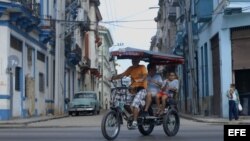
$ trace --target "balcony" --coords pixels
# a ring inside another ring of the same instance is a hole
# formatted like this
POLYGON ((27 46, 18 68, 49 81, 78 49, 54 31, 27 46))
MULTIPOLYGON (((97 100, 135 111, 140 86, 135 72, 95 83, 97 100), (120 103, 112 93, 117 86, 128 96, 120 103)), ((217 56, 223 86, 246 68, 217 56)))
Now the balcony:
POLYGON ((75 49, 74 48, 71 52, 67 53, 67 59, 69 64, 73 65, 77 65, 81 60, 82 56, 82 52, 80 47, 78 46, 76 46, 75 49))
POLYGON ((240 7, 228 7, 224 9, 224 15, 229 15, 242 13, 242 8, 240 7))
POLYGON ((169 0, 171 6, 174 7, 179 7, 179 1, 177 0, 169 0))
POLYGON ((49 42, 54 43, 54 41, 50 39, 54 39, 54 31, 52 26, 51 21, 45 21, 41 20, 40 15, 40 3, 34 3, 33 0, 9 0, 11 1, 7 2, 0 1, 0 15, 1 17, 4 13, 5 14, 9 15, 9 20, 5 22, 7 22, 17 29, 18 29, 23 32, 25 32, 26 36, 28 36, 30 32, 35 32, 39 35, 38 40, 36 37, 35 41, 36 40, 40 42, 38 43, 45 44, 49 42))
POLYGON ((80 28, 81 26, 81 31, 84 32, 85 31, 89 31, 90 29, 90 21, 87 11, 81 8, 80 9, 79 7, 78 12, 77 18, 76 18, 79 23, 80 28))
POLYGON ((173 49, 173 54, 181 56, 183 56, 183 46, 186 46, 184 45, 185 43, 185 37, 186 39, 185 34, 186 34, 184 30, 183 29, 179 29, 181 30, 177 31, 176 35, 175 46, 173 49))
POLYGON ((38 17, 40 16, 40 3, 32 2, 34 0, 11 0, 11 3, 16 4, 18 4, 22 6, 22 8, 25 8, 28 12, 32 13, 33 16, 38 17))
POLYGON ((211 0, 200 0, 195 3, 195 8, 196 12, 195 10, 197 17, 197 21, 201 23, 202 22, 208 22, 212 19, 213 9, 213 1, 211 0))
POLYGON ((82 8, 81 7, 81 1, 79 0, 73 0, 69 3, 68 3, 65 11, 66 19, 68 21, 74 21, 76 22, 66 22, 65 25, 65 37, 67 37, 71 35, 75 30, 76 28, 80 27, 82 32, 84 31, 88 31, 90 28, 90 22, 87 11, 82 8))
POLYGON ((88 57, 84 56, 84 58, 83 56, 80 62, 79 63, 79 67, 82 69, 80 70, 85 70, 90 68, 91 61, 88 57))
POLYGON ((179 46, 177 48, 176 46, 173 50, 173 54, 180 56, 183 56, 184 55, 183 48, 184 47, 179 46))
POLYGON ((183 31, 178 31, 176 34, 176 43, 175 41, 176 45, 176 46, 180 46, 183 45, 183 31))
POLYGON ((168 20, 172 22, 175 22, 176 20, 176 7, 168 7, 167 16, 168 20))
POLYGON ((245 13, 249 13, 250 11, 249 6, 250 8, 250 1, 248 0, 229 0, 228 5, 226 5, 226 7, 224 9, 224 15, 231 15, 245 13))

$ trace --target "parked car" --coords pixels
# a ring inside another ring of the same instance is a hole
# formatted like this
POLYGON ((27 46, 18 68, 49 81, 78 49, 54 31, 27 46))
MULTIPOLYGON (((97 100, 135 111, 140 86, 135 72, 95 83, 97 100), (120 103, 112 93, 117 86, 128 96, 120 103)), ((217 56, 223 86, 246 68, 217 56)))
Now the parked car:
POLYGON ((69 107, 68 114, 71 115, 78 115, 84 113, 92 113, 93 115, 101 113, 100 112, 100 105, 98 100, 97 99, 97 93, 93 91, 81 91, 76 93, 75 93, 73 97, 72 101, 69 102, 69 107))

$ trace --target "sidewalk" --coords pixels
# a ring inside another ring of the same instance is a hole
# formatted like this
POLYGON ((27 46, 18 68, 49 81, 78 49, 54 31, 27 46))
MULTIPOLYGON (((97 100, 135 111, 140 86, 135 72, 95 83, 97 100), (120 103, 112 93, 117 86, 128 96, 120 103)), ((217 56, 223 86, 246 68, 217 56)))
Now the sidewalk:
POLYGON ((241 124, 245 125, 248 124, 249 126, 250 122, 250 116, 241 116, 240 115, 239 120, 236 121, 234 120, 230 122, 229 123, 229 119, 227 118, 221 118, 209 116, 196 115, 192 115, 184 114, 180 113, 180 117, 187 119, 193 120, 199 122, 209 123, 224 124, 241 124))
MULTIPOLYGON (((69 116, 67 115, 55 116, 51 115, 49 116, 36 117, 21 119, 15 119, 3 121, 0 121, 0 128, 12 128, 29 127, 33 127, 38 126, 39 128, 39 123, 41 123, 43 121, 49 121, 53 119, 58 119, 63 118, 69 116), (27 126, 30 125, 32 126, 27 126)), ((230 121, 226 118, 210 117, 206 117, 201 115, 197 115, 193 116, 193 115, 184 114, 180 113, 180 117, 183 118, 196 121, 199 122, 209 123, 222 124, 242 124, 246 125, 247 123, 249 126, 250 122, 250 116, 240 116, 240 120, 236 121, 228 122, 230 121)), ((96 121, 90 121, 88 118, 87 122, 82 122, 81 120, 81 126, 85 126, 86 123, 86 126, 92 126, 89 124, 97 125, 101 125, 99 124, 100 123, 96 124, 96 121)), ((105 112, 106 111, 102 111, 100 115, 99 115, 95 118, 91 117, 87 117, 93 120, 100 120, 105 112)), ((64 124, 65 127, 70 125, 71 124, 65 123, 64 124)), ((74 126, 74 124, 73 124, 70 126, 74 126)), ((50 124, 52 123, 47 123, 50 124)))
POLYGON ((49 120, 63 118, 69 116, 67 115, 63 115, 59 116, 47 115, 49 116, 34 117, 19 119, 12 119, 10 120, 0 121, 0 128, 11 127, 24 127, 28 125, 29 124, 38 122, 47 121, 49 120))

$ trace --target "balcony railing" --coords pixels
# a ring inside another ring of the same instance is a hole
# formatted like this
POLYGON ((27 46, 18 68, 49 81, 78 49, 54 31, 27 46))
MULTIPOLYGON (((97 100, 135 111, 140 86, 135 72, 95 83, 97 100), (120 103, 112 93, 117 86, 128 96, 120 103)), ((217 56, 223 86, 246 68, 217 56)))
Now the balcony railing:
POLYGON ((11 0, 12 3, 19 4, 21 5, 29 11, 30 11, 30 14, 31 12, 33 16, 38 17, 40 16, 40 3, 33 2, 33 0, 11 0))

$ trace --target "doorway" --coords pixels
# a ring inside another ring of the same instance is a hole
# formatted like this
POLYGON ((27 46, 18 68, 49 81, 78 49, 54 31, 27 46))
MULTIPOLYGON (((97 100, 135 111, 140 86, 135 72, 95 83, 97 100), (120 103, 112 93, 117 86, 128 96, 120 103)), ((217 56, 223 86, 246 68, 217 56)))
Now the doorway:
POLYGON ((213 70, 212 68, 213 74, 213 98, 212 109, 211 113, 214 115, 220 115, 221 113, 221 109, 217 107, 221 107, 221 86, 220 65, 220 59, 219 42, 219 35, 217 34, 209 41, 211 42, 212 56, 212 62, 213 70))

